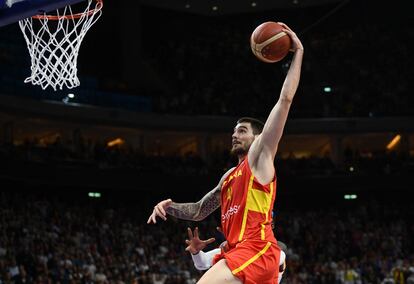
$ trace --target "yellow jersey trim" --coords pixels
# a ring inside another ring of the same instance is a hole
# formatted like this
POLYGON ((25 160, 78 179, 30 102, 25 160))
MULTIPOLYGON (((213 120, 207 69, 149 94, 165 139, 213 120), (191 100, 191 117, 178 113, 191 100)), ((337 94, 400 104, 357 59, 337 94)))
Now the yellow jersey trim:
POLYGON ((273 193, 273 182, 270 183, 270 191, 269 193, 253 188, 254 175, 252 174, 249 182, 247 196, 246 200, 246 204, 243 215, 242 225, 238 240, 241 241, 245 232, 246 226, 247 221, 248 211, 252 211, 260 213, 265 214, 265 220, 262 224, 261 229, 261 239, 264 240, 265 238, 265 223, 267 223, 269 218, 268 214, 270 209, 273 193))
MULTIPOLYGON (((242 225, 239 236, 239 241, 241 241, 243 237, 247 221, 247 217, 249 208, 248 209, 247 201, 246 204, 243 215, 242 225)), ((254 175, 251 175, 248 187, 248 196, 249 196, 250 189, 252 188, 254 177, 254 175)), ((248 197, 246 198, 248 199, 248 197)))

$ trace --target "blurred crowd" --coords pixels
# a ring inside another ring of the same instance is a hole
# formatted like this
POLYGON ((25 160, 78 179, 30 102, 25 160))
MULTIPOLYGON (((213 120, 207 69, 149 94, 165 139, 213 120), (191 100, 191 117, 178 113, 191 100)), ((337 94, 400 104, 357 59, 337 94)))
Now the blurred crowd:
MULTIPOLYGON (((216 242, 209 247, 217 246, 224 239, 216 229, 219 219, 215 213, 199 224, 170 218, 155 225, 147 225, 146 220, 152 208, 153 201, 149 202, 136 192, 128 197, 128 201, 110 197, 100 199, 75 198, 75 194, 60 195, 57 191, 52 193, 3 191, 0 196, 0 284, 36 283, 41 284, 59 283, 174 284, 194 284, 203 273, 194 268, 190 255, 185 251, 186 227, 200 227, 201 238, 216 237, 216 242)), ((414 284, 414 234, 413 212, 406 203, 393 202, 391 197, 384 203, 370 197, 369 201, 341 206, 337 204, 333 205, 300 207, 293 203, 287 210, 276 211, 275 224, 276 237, 287 244, 287 269, 283 283, 369 284, 380 283, 414 284)))
MULTIPOLYGON (((80 130, 75 130, 72 140, 58 136, 47 142, 36 137, 29 137, 19 144, 7 143, 0 143, 0 158, 10 164, 21 165, 32 163, 51 165, 64 164, 68 167, 104 169, 126 169, 133 170, 139 173, 163 173, 178 176, 201 176, 222 174, 223 170, 230 167, 236 163, 235 157, 231 156, 228 150, 221 150, 211 151, 207 157, 202 157, 196 153, 191 151, 185 153, 169 154, 161 152, 153 152, 145 151, 137 146, 128 144, 109 146, 107 142, 102 140, 85 139, 80 130)), ((385 150, 373 152, 369 155, 361 154, 357 149, 353 150, 346 148, 343 154, 343 160, 339 163, 335 163, 328 155, 322 156, 296 156, 292 154, 285 156, 277 155, 275 165, 279 176, 293 177, 298 176, 320 176, 327 177, 341 175, 389 175, 393 174, 406 175, 414 172, 414 158, 408 154, 385 150)))
POLYGON ((276 234, 280 240, 287 240, 290 245, 288 256, 287 283, 402 283, 414 283, 414 260, 413 256, 414 243, 411 235, 414 229, 413 212, 407 206, 389 199, 381 204, 373 197, 369 200, 354 207, 344 208, 314 208, 307 211, 283 212, 276 220, 276 234))
MULTIPOLYGON (((305 53, 301 83, 291 113, 291 117, 344 117, 357 116, 368 117, 413 115, 411 106, 414 102, 410 94, 410 67, 413 63, 410 55, 410 42, 414 37, 413 29, 408 26, 388 21, 353 21, 338 27, 328 20, 319 26, 303 32, 299 27, 296 31, 300 36, 305 47, 305 53)), ((195 22, 192 31, 182 37, 155 38, 157 47, 153 50, 154 43, 144 47, 148 56, 169 85, 168 92, 159 94, 154 101, 154 111, 164 113, 223 115, 247 115, 262 117, 269 112, 277 98, 290 62, 291 54, 277 64, 265 64, 257 60, 251 52, 249 42, 250 34, 253 30, 252 17, 247 16, 229 17, 195 22)), ((305 16, 300 22, 308 22, 312 16, 305 16)), ((183 25, 182 30, 190 29, 183 25)))

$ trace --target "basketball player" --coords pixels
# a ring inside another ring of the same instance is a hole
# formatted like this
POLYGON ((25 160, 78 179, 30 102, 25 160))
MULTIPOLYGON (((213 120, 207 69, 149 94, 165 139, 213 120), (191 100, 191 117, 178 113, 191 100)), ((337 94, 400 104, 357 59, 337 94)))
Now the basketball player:
MULTIPOLYGON (((186 242, 187 246, 185 250, 190 252, 193 261, 196 269, 201 270, 207 270, 212 266, 213 262, 214 256, 221 253, 222 251, 226 252, 228 249, 227 240, 220 244, 219 248, 214 249, 204 253, 203 249, 209 244, 210 244, 216 240, 213 238, 206 240, 200 240, 198 232, 198 227, 195 227, 194 234, 190 228, 187 229, 188 233, 188 239, 184 242, 186 242)), ((277 243, 281 250, 279 264, 278 284, 281 282, 284 272, 286 268, 286 256, 287 246, 282 242, 278 240, 277 243)))
POLYGON ((271 228, 271 214, 276 194, 276 177, 274 165, 274 160, 293 99, 299 83, 304 50, 302 43, 295 33, 285 23, 280 23, 287 35, 291 37, 293 57, 279 96, 264 125, 259 120, 251 118, 242 118, 237 121, 232 137, 232 147, 231 152, 238 157, 238 165, 227 171, 222 177, 216 187, 196 203, 176 203, 169 199, 158 202, 148 220, 148 223, 156 223, 156 217, 166 220, 166 213, 184 220, 200 221, 221 206, 221 226, 228 245, 228 251, 215 255, 212 267, 199 279, 198 284, 224 283, 235 284, 243 283, 248 284, 272 284, 277 281, 279 272, 280 250, 271 228))

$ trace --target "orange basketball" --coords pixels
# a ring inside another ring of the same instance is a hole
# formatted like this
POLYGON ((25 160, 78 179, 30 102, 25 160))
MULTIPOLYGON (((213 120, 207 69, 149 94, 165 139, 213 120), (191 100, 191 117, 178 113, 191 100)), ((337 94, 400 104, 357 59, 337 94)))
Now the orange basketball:
POLYGON ((269 21, 270 22, 265 22, 260 25, 256 27, 251 36, 250 41, 252 51, 255 56, 262 61, 269 63, 277 62, 283 59, 288 53, 291 47, 291 41, 290 37, 286 33, 282 31, 283 27, 279 24, 275 22, 269 21))

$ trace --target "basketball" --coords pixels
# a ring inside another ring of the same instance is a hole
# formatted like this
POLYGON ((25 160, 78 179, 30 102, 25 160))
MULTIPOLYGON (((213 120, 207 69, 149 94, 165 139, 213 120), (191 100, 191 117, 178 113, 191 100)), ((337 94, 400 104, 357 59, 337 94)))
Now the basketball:
POLYGON ((276 22, 268 21, 270 22, 265 22, 256 27, 251 36, 250 41, 252 51, 255 56, 262 61, 268 63, 272 63, 280 61, 287 55, 291 47, 291 40, 288 34, 282 31, 283 27, 276 22))

